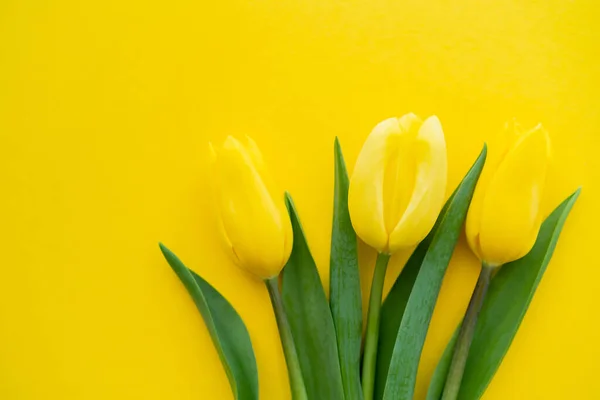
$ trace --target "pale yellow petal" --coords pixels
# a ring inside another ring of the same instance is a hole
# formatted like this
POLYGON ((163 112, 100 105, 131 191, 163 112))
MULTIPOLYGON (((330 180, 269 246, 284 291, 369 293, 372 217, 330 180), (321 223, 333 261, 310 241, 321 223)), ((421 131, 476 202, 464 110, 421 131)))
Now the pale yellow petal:
POLYGON ((443 205, 447 182, 447 155, 445 137, 439 119, 434 116, 425 120, 419 130, 415 141, 414 152, 416 164, 416 172, 414 186, 409 203, 402 217, 391 234, 390 241, 390 253, 400 248, 413 246, 420 242, 431 230, 443 205))
POLYGON ((390 138, 389 143, 386 149, 386 165, 384 175, 383 195, 384 207, 384 217, 386 229, 388 236, 395 228, 409 203, 414 188, 416 163, 415 156, 415 140, 422 122, 416 115, 410 113, 399 118, 398 122, 400 129, 400 134, 390 138))
POLYGON ((481 259, 480 239, 480 231, 483 203, 489 184, 498 168, 501 162, 509 151, 515 144, 523 132, 516 120, 512 119, 507 122, 501 132, 488 143, 488 151, 485 165, 478 181, 469 209, 466 221, 466 236, 470 247, 475 254, 481 259))
POLYGON ((246 135, 246 148, 253 161, 256 168, 259 173, 279 212, 284 236, 284 242, 283 257, 281 265, 285 264, 290 256, 293 243, 293 236, 291 223, 284 199, 284 193, 276 184, 272 176, 271 172, 267 166, 261 151, 257 144, 250 136, 246 135))
POLYGON ((223 244, 224 250, 231 258, 235 263, 237 265, 241 267, 241 262, 237 255, 225 229, 220 211, 216 215, 218 229, 221 239, 221 243, 223 244))
MULTIPOLYGON (((217 191, 220 210, 224 229, 239 260, 240 264, 251 272, 264 278, 277 275, 281 267, 285 245, 285 223, 282 219, 281 208, 275 203, 256 168, 249 153, 241 143, 232 137, 228 137, 224 144, 217 161, 218 185, 217 191)), ((283 198, 278 199, 283 204, 283 198)))
POLYGON ((416 138, 419 129, 423 122, 418 116, 411 112, 404 115, 398 118, 398 123, 401 130, 410 134, 413 139, 416 138))
POLYGON ((286 217, 282 219, 288 220, 289 216, 286 209, 284 199, 284 192, 277 186, 269 168, 268 168, 261 151, 257 144, 250 136, 246 135, 246 142, 244 146, 253 162, 255 167, 261 178, 271 197, 275 203, 281 214, 286 217))
POLYGON ((254 140, 250 136, 246 135, 245 137, 246 141, 245 146, 244 146, 252 160, 256 169, 261 173, 267 169, 262 153, 260 149, 254 140))
POLYGON ((357 159, 350 182, 348 203, 351 220, 357 235, 367 244, 381 252, 387 250, 388 236, 385 225, 384 212, 383 186, 386 161, 389 157, 390 146, 401 133, 397 118, 390 118, 379 123, 373 130, 366 140, 357 159))
POLYGON ((519 258, 527 254, 533 245, 537 236, 541 222, 541 213, 540 207, 546 178, 549 155, 549 140, 547 132, 539 125, 533 130, 521 136, 515 145, 507 154, 490 182, 484 199, 481 217, 480 234, 481 258, 491 264, 503 264, 519 258))

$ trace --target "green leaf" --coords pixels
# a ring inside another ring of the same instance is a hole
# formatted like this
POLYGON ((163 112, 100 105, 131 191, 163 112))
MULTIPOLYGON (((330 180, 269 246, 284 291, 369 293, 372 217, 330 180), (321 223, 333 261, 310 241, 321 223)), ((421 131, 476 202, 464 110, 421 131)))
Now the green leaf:
POLYGON ((283 271, 282 297, 298 353, 307 393, 309 399, 344 399, 341 375, 334 324, 324 290, 313 258, 310 252, 304 233, 291 197, 286 192, 286 201, 292 224, 294 241, 291 256, 283 271))
POLYGON ((202 316, 208 329, 213 342, 217 350, 229 380, 235 400, 258 400, 258 375, 255 357, 248 332, 240 316, 225 298, 207 282, 194 272, 190 270, 163 244, 159 244, 162 252, 168 263, 184 285, 202 316))
POLYGON ((416 248, 402 270, 391 289, 382 305, 381 312, 380 333, 378 347, 374 399, 382 399, 388 374, 388 370, 396 338, 404 312, 408 300, 422 263, 434 236, 438 230, 441 221, 446 214, 449 205, 452 201, 456 192, 456 190, 447 201, 439 215, 432 230, 422 242, 416 248))
POLYGON ((357 238, 351 223, 348 207, 348 194, 349 180, 339 140, 336 137, 334 146, 335 160, 334 206, 331 245, 330 266, 330 306, 336 332, 343 387, 346 400, 362 400, 362 393, 360 381, 360 360, 362 329, 362 304, 357 251, 357 238))
MULTIPOLYGON (((498 369, 514 338, 555 249, 562 228, 569 213, 580 193, 580 188, 561 203, 542 224, 534 247, 525 257, 502 266, 492 281, 480 312, 466 365, 458 400, 475 400, 481 397, 498 369)), ((428 400, 439 400, 445 381, 443 370, 449 368, 454 343, 450 341, 438 365, 429 389, 428 400)))
POLYGON ((408 299, 396 337, 388 370, 388 374, 383 395, 383 400, 412 400, 419 361, 430 321, 444 276, 460 234, 476 184, 484 164, 486 156, 485 145, 480 155, 455 192, 445 213, 440 216, 439 226, 432 238, 428 249, 424 257, 408 299))

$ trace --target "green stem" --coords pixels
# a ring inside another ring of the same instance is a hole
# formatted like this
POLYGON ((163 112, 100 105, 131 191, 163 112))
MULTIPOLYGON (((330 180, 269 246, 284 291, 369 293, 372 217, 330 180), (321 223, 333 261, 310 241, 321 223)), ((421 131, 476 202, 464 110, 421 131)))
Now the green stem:
POLYGON ((378 344, 380 321, 380 313, 382 298, 383 286, 387 267, 390 257, 388 254, 380 253, 377 258, 371 289, 370 295, 365 342, 362 370, 362 382, 363 396, 364 400, 373 400, 375 377, 375 370, 378 344))
POLYGON ((492 273, 495 268, 484 263, 483 264, 475 289, 473 293, 464 319, 457 340, 442 396, 442 400, 456 400, 458 396, 462 380, 469 351, 475 330, 477 320, 490 283, 492 273))
POLYGON ((275 276, 274 278, 266 279, 265 283, 267 287, 276 318, 278 328, 286 361, 293 400, 308 400, 298 357, 291 330, 284 308, 278 285, 278 280, 275 276))

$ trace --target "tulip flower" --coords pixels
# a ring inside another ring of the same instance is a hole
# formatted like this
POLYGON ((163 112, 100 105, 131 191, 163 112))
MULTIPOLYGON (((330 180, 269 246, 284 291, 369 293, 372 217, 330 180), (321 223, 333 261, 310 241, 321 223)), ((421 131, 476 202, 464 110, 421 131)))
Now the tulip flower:
POLYGON ((466 232, 469 246, 482 262, 482 268, 459 334, 443 393, 442 400, 455 400, 458 396, 463 375, 479 312, 483 303, 494 270, 503 264, 520 258, 526 255, 534 245, 542 222, 541 205, 550 155, 550 142, 547 132, 539 125, 529 131, 523 131, 515 121, 509 121, 506 126, 497 143, 490 144, 490 155, 479 180, 467 215, 466 232))
POLYGON ((547 132, 540 125, 525 133, 516 122, 510 121, 507 125, 496 147, 490 146, 490 156, 479 181, 467 216, 466 231, 469 245, 482 262, 495 267, 522 257, 528 253, 534 245, 543 217, 540 210, 550 153, 550 143, 547 132))
POLYGON ((379 252, 372 283, 369 307, 362 376, 363 395, 365 400, 371 400, 373 396, 375 367, 383 284, 390 255, 399 249, 413 247, 423 240, 432 228, 444 202, 447 179, 447 159, 445 139, 440 122, 434 115, 423 122, 413 113, 397 118, 387 119, 377 125, 366 140, 356 162, 349 186, 348 206, 353 227, 361 239, 379 252))
POLYGON ((257 145, 251 138, 247 137, 244 144, 229 135, 220 149, 216 150, 210 145, 216 176, 215 184, 219 223, 225 243, 236 264, 247 271, 264 280, 267 287, 275 315, 288 368, 293 400, 307 400, 306 392, 297 353, 279 289, 277 277, 289 258, 292 250, 293 238, 291 223, 284 201, 284 193, 277 190, 257 145))
POLYGON ((349 210, 353 226, 358 236, 365 242, 382 253, 391 254, 400 248, 412 247, 419 243, 430 231, 444 203, 447 178, 447 160, 445 140, 441 125, 437 117, 433 116, 422 122, 415 114, 407 114, 399 118, 390 118, 378 124, 368 137, 359 155, 350 181, 349 194, 349 210))
POLYGON ((284 201, 284 193, 277 190, 257 145, 251 138, 246 137, 246 143, 242 143, 229 135, 220 149, 216 150, 211 146, 215 167, 218 216, 225 242, 236 264, 262 279, 269 279, 278 275, 290 256, 293 242, 291 224, 284 201))

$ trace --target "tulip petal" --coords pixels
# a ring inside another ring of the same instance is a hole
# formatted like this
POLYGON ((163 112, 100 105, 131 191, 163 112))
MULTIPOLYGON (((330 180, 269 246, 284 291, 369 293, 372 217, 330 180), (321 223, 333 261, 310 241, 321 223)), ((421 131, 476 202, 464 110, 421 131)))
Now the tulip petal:
POLYGON ((218 212, 217 219, 218 230, 226 250, 230 255, 236 264, 236 265, 241 266, 240 261, 235 251, 232 243, 226 231, 224 226, 223 219, 220 212, 218 212))
POLYGON ((402 217, 390 235, 390 253, 400 248, 413 246, 419 243, 430 231, 443 205, 447 182, 447 155, 444 134, 439 119, 433 116, 426 119, 421 126, 416 138, 414 148, 416 167, 415 183, 410 200, 402 217))
POLYGON ((250 136, 246 136, 246 148, 253 161, 255 166, 265 185, 276 205, 283 223, 284 235, 284 248, 283 252, 282 265, 286 263, 292 251, 293 239, 293 234, 291 224, 287 222, 289 219, 288 212, 285 206, 284 196, 284 192, 280 191, 275 182, 267 166, 259 147, 256 143, 250 136))
POLYGON ((491 264, 500 265, 520 258, 527 254, 535 242, 542 219, 540 208, 547 172, 549 153, 549 139, 547 133, 540 125, 531 131, 521 136, 513 148, 509 151, 491 180, 483 200, 483 206, 481 215, 480 246, 482 259, 491 264))
POLYGON ((398 122, 400 129, 400 135, 394 135, 393 141, 390 141, 386 154, 386 166, 384 176, 383 194, 384 204, 384 217, 386 229, 388 237, 398 223, 409 203, 415 182, 416 166, 414 143, 422 122, 415 114, 409 113, 399 118, 398 122))
POLYGON ((284 193, 278 190, 267 166, 265 162, 262 154, 256 142, 250 137, 246 135, 246 142, 244 147, 253 163, 254 167, 261 178, 271 196, 272 199, 277 199, 281 198, 281 211, 287 216, 287 211, 284 204, 284 193))
POLYGON ((491 181, 501 162, 523 133, 521 126, 514 119, 506 122, 503 130, 491 141, 488 152, 488 157, 482 173, 477 185, 469 210, 466 223, 466 236, 470 247, 480 260, 482 257, 480 243, 480 232, 482 213, 485 194, 491 181))
POLYGON ((262 175, 267 169, 264 160, 263 156, 258 146, 254 140, 250 136, 245 136, 246 142, 245 149, 247 150, 248 154, 252 160, 257 171, 262 175))
MULTIPOLYGON (((289 226, 289 219, 283 219, 281 211, 272 197, 249 151, 236 139, 228 137, 225 142, 217 160, 217 187, 218 199, 224 230, 231 243, 233 250, 239 259, 239 264, 253 273, 264 278, 276 276, 280 271, 284 257, 286 222, 289 226)), ((283 204, 283 198, 279 202, 283 204)))
POLYGON ((385 225, 384 216, 384 206, 383 189, 385 168, 391 141, 401 133, 397 118, 390 118, 379 123, 373 130, 366 140, 356 162, 352 176, 350 180, 348 200, 352 224, 358 236, 367 244, 381 252, 387 250, 388 236, 385 225))

